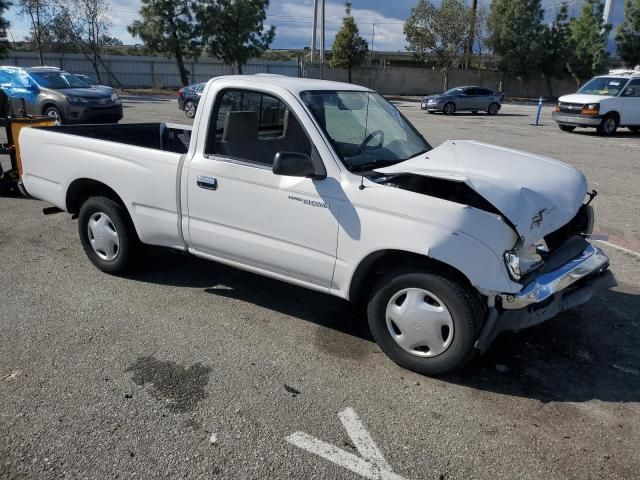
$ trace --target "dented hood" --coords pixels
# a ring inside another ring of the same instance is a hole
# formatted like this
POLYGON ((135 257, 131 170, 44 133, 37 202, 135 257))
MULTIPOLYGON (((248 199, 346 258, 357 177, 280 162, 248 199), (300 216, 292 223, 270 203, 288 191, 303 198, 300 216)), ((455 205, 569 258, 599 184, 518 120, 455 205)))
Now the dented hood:
POLYGON ((525 245, 529 245, 566 224, 574 217, 585 198, 587 187, 586 179, 580 171, 560 161, 519 151, 468 140, 455 140, 446 142, 425 154, 396 165, 375 170, 384 174, 407 173, 464 182, 488 201, 512 223, 525 245))

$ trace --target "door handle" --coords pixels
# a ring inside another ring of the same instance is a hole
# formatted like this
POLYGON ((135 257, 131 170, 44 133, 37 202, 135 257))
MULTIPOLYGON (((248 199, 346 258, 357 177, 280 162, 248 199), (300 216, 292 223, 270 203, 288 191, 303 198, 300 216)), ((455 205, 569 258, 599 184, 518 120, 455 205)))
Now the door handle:
POLYGON ((204 189, 213 190, 217 190, 218 182, 217 184, 217 179, 211 177, 205 176, 198 176, 197 179, 197 186, 204 189))

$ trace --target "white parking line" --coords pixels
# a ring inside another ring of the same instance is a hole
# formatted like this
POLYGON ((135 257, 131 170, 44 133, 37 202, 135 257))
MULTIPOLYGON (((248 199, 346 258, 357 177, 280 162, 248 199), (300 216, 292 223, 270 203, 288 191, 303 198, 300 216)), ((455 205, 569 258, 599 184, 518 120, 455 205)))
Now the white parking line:
POLYGON ((603 244, 615 249, 619 250, 632 255, 635 256, 640 257, 640 253, 615 244, 608 241, 602 240, 594 240, 596 241, 603 244))
POLYGON ((403 477, 394 473, 368 432, 353 409, 347 408, 339 413, 338 415, 344 427, 361 457, 311 436, 304 432, 296 432, 285 438, 286 441, 302 449, 319 456, 368 479, 375 480, 407 480, 403 477))

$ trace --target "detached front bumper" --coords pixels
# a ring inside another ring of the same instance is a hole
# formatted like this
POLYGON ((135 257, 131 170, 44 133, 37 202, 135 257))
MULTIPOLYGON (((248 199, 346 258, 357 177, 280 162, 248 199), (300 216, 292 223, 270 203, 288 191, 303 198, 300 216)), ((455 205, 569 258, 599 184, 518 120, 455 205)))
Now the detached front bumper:
POLYGON ((618 284, 609 269, 609 260, 605 253, 590 243, 580 255, 557 269, 539 276, 528 284, 517 294, 503 294, 499 296, 500 311, 495 307, 491 308, 484 327, 476 344, 476 348, 482 352, 486 350, 498 334, 504 331, 519 330, 536 325, 552 318, 561 312, 575 307, 587 302, 600 290, 610 288, 618 284))
POLYGON ((558 123, 562 125, 578 126, 587 127, 596 127, 600 124, 602 120, 602 116, 585 115, 560 112, 555 112, 555 110, 552 114, 552 119, 558 123))

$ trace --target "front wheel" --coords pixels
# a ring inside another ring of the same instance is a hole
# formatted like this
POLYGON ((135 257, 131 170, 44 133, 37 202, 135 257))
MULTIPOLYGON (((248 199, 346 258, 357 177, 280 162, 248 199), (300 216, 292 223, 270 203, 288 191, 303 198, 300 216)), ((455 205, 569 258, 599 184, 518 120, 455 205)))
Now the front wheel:
POLYGON ((456 109, 456 107, 454 103, 453 102, 449 102, 445 104, 443 108, 443 114, 447 115, 451 115, 455 113, 456 109))
POLYGON ((601 135, 608 136, 613 135, 616 131, 618 127, 618 121, 615 115, 606 115, 598 126, 597 129, 597 133, 601 135))
POLYGON ((78 225, 80 238, 84 250, 89 259, 96 267, 104 272, 112 274, 122 274, 129 270, 135 262, 139 248, 140 242, 127 212, 124 206, 106 197, 90 197, 80 208, 78 225))
POLYGON ((569 125, 565 125, 559 124, 559 129, 564 132, 572 132, 574 131, 576 127, 574 126, 569 125))
POLYGON ((63 119, 62 115, 60 111, 57 107, 51 106, 50 106, 45 109, 44 114, 44 115, 49 117, 55 120, 55 124, 57 125, 61 125, 63 123, 63 119))
POLYGON ((386 275, 378 284, 367 307, 368 321, 373 337, 384 353, 400 366, 421 374, 436 375, 447 373, 460 368, 466 364, 474 354, 474 344, 479 334, 482 321, 482 308, 472 292, 458 280, 444 274, 412 270, 400 270, 386 275))

